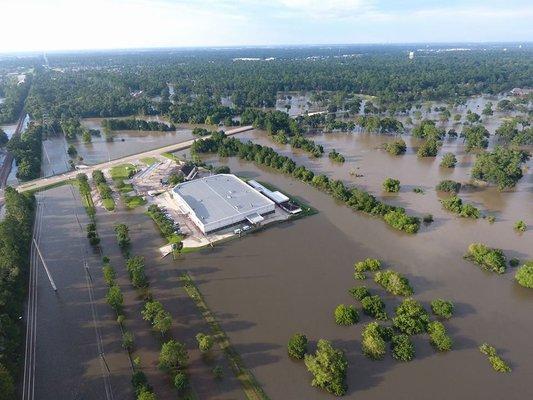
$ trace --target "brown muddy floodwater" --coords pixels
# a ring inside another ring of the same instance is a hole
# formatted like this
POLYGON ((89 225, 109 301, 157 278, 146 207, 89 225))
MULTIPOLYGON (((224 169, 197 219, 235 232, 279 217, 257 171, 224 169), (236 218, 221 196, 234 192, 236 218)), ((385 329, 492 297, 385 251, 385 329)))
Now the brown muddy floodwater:
MULTIPOLYGON (((193 127, 183 124, 178 127, 176 131, 163 132, 157 131, 133 131, 127 130, 114 132, 114 142, 107 142, 103 136, 93 137, 91 143, 85 144, 79 139, 68 141, 62 136, 52 137, 43 141, 43 149, 42 164, 43 176, 50 176, 70 170, 69 159, 67 152, 68 147, 71 143, 76 147, 79 156, 83 157, 82 164, 92 165, 142 152, 193 139, 192 131, 193 127)), ((102 118, 91 118, 82 120, 83 125, 91 129, 101 129, 102 118)))
POLYGON ((326 149, 326 157, 311 160, 303 153, 293 153, 289 147, 273 144, 262 132, 254 131, 240 135, 241 139, 269 145, 314 170, 359 186, 392 204, 399 205, 418 215, 432 213, 436 221, 412 236, 392 230, 381 221, 350 210, 327 195, 289 177, 236 159, 206 158, 210 162, 227 164, 236 174, 269 182, 286 192, 298 196, 320 211, 317 215, 293 222, 282 224, 202 252, 182 256, 176 267, 191 270, 209 305, 216 313, 234 345, 272 399, 327 399, 331 396, 310 386, 311 378, 303 363, 289 360, 286 354, 286 341, 295 332, 305 333, 314 345, 319 338, 328 339, 345 350, 349 361, 347 399, 524 399, 533 397, 533 387, 529 384, 533 371, 533 291, 518 286, 513 279, 514 267, 502 276, 490 275, 462 258, 470 242, 479 241, 504 250, 508 258, 533 259, 533 229, 519 235, 511 228, 516 220, 524 219, 529 226, 533 226, 533 178, 531 167, 514 191, 500 193, 491 188, 459 194, 466 200, 496 215, 496 223, 490 225, 486 220, 466 221, 442 211, 434 187, 443 178, 467 181, 473 158, 463 152, 462 141, 446 142, 440 152, 453 151, 458 155, 459 163, 455 170, 445 171, 439 167, 439 159, 416 160, 416 141, 406 138, 410 150, 405 156, 393 157, 378 148, 381 144, 394 138, 361 134, 320 134, 313 138, 326 149), (384 361, 371 361, 362 355, 360 344, 361 327, 372 320, 364 315, 356 326, 342 328, 334 323, 332 312, 339 303, 356 304, 346 291, 354 285, 364 284, 385 298, 389 316, 401 299, 387 294, 375 285, 370 278, 363 282, 353 280, 353 263, 367 257, 375 257, 407 276, 415 290, 414 297, 428 308, 431 300, 439 297, 452 300, 456 306, 456 315, 444 323, 454 341, 454 350, 446 354, 437 354, 431 347, 427 336, 415 336, 416 358, 410 363, 395 362, 388 354, 384 361), (477 348, 485 341, 495 346, 514 369, 511 374, 497 374, 477 348), (381 182, 388 176, 401 179, 402 188, 399 194, 381 196, 381 182), (330 162, 327 152, 334 147, 347 157, 344 166, 330 162), (423 187, 424 195, 412 193, 413 187, 423 187), (357 178, 349 173, 353 170, 365 176, 357 178))

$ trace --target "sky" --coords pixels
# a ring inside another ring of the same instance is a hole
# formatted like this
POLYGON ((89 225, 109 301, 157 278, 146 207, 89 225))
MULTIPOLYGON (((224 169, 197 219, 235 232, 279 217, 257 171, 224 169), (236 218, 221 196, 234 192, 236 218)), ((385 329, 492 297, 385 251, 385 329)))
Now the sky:
POLYGON ((533 0, 439 0, 170 0, 0 0, 0 53, 7 52, 165 47, 232 46, 321 44, 464 42, 533 42, 533 0))

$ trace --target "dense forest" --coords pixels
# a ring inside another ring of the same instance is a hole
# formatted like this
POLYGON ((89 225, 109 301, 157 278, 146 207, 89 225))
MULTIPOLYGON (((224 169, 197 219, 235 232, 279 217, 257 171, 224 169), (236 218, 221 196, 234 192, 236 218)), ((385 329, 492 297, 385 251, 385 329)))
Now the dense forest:
POLYGON ((231 108, 221 106, 220 100, 227 97, 237 109, 274 106, 278 92, 297 91, 338 91, 376 96, 376 106, 396 110, 404 110, 423 100, 455 100, 482 93, 499 93, 517 87, 533 87, 533 65, 530 47, 503 52, 501 48, 477 49, 460 52, 419 50, 411 61, 407 56, 409 48, 398 46, 347 46, 326 48, 319 47, 256 49, 209 49, 192 51, 178 50, 67 55, 57 54, 49 56, 51 69, 42 68, 40 60, 35 60, 36 77, 27 102, 28 112, 38 119, 44 114, 54 117, 101 117, 169 113, 174 123, 211 117, 216 124, 234 113, 231 108))
POLYGON ((43 129, 43 125, 32 123, 21 135, 12 137, 7 146, 8 150, 12 152, 15 158, 18 169, 17 172, 17 178, 23 181, 34 179, 40 177, 41 165, 41 158, 42 148, 41 144, 43 129))
POLYGON ((153 131, 172 131, 176 129, 173 124, 168 124, 155 121, 147 121, 139 119, 133 118, 128 118, 126 119, 104 119, 102 122, 102 126, 111 130, 130 130, 153 131))
POLYGON ((6 212, 4 220, 0 224, 0 391, 2 399, 15 399, 15 382, 23 355, 21 343, 24 337, 20 317, 23 311, 23 302, 25 291, 25 277, 27 273, 29 248, 32 235, 33 215, 34 202, 32 197, 20 193, 9 187, 5 189, 5 204, 6 212))
POLYGON ((22 110, 26 96, 31 85, 31 75, 27 75, 24 82, 19 83, 17 78, 13 77, 6 78, 4 81, 0 80, 0 98, 4 98, 4 102, 0 104, 0 124, 11 123, 15 122, 19 116, 22 110))

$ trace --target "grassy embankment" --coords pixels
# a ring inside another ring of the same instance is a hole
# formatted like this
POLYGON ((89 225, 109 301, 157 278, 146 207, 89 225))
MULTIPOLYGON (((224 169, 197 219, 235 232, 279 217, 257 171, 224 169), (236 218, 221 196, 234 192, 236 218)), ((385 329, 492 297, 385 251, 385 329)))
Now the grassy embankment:
POLYGON ((239 354, 233 348, 226 333, 223 331, 215 317, 207 305, 202 295, 189 274, 185 273, 179 277, 187 294, 193 301, 205 320, 208 324, 217 343, 226 356, 233 371, 242 386, 246 396, 250 400, 267 400, 269 399, 259 383, 250 371, 246 367, 239 354))

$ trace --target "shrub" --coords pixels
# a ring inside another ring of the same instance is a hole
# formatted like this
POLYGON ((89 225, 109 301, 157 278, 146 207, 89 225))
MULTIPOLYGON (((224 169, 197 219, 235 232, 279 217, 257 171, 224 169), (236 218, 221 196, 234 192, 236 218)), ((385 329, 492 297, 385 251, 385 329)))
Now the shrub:
POLYGON ((488 138, 490 135, 488 131, 484 126, 480 124, 465 127, 462 133, 465 138, 465 149, 468 153, 473 150, 481 150, 487 148, 488 144, 488 138))
POLYGON ((495 222, 496 218, 494 215, 489 215, 487 218, 488 222, 491 224, 493 224, 495 222))
POLYGON ((93 246, 97 246, 100 242, 100 238, 97 232, 96 225, 95 223, 91 223, 87 225, 87 238, 89 239, 89 243, 93 246))
POLYGON ((461 183, 451 180, 443 180, 436 186, 436 190, 446 192, 453 193, 457 193, 459 192, 461 187, 461 183))
POLYGON ((136 400, 157 400, 157 397, 154 393, 147 389, 142 389, 138 394, 136 400))
POLYGON ((390 178, 386 178, 382 185, 383 190, 386 192, 391 193, 395 193, 399 192, 400 188, 400 181, 396 179, 390 178))
POLYGON ((533 261, 527 262, 516 271, 515 277, 516 281, 522 286, 524 287, 533 289, 533 261))
POLYGON ((358 280, 362 280, 366 279, 366 276, 364 272, 362 272, 356 271, 354 274, 354 279, 358 280))
POLYGON ((409 335, 419 334, 420 333, 425 332, 429 323, 429 315, 419 302, 411 298, 406 298, 395 310, 396 315, 393 319, 393 325, 402 332, 409 335))
POLYGON ((216 380, 220 380, 223 378, 224 374, 224 372, 222 366, 218 365, 216 365, 212 370, 213 375, 216 380))
POLYGON ((116 224, 114 228, 116 235, 117 241, 119 246, 123 249, 127 248, 130 244, 129 232, 129 228, 124 224, 116 224))
POLYGON ((120 287, 116 285, 111 285, 113 286, 110 286, 107 293, 106 298, 107 303, 114 309, 117 314, 120 314, 123 304, 123 295, 122 295, 120 287))
POLYGON ((378 271, 381 267, 381 262, 376 259, 368 258, 363 261, 357 262, 354 266, 355 271, 357 272, 374 271, 378 271))
POLYGON ((502 190, 514 187, 518 181, 523 175, 522 164, 529 159, 529 154, 525 152, 507 149, 502 147, 496 147, 494 151, 480 154, 476 158, 471 174, 473 178, 492 183, 497 184, 499 190, 502 190))
POLYGON ((214 343, 213 337, 200 332, 196 336, 196 338, 198 345, 199 350, 203 353, 205 353, 209 351, 212 347, 214 343))
POLYGON ((287 346, 287 350, 289 357, 296 359, 303 359, 307 351, 307 347, 308 341, 306 336, 302 334, 296 333, 290 338, 287 346))
POLYGON ((456 214, 461 217, 468 218, 477 219, 480 217, 480 213, 478 209, 474 206, 470 204, 464 202, 457 196, 456 195, 440 200, 440 201, 444 209, 456 214))
POLYGON ((419 194, 424 194, 424 190, 423 189, 419 187, 415 187, 414 189, 413 187, 413 192, 419 194))
POLYGON ((188 355, 184 345, 176 340, 170 340, 164 343, 163 343, 159 357, 159 368, 165 371, 170 372, 174 371, 180 368, 184 368, 186 366, 188 359, 188 355))
POLYGON ((312 386, 321 388, 337 396, 341 396, 345 394, 347 389, 345 381, 346 377, 347 361, 344 353, 340 350, 333 348, 330 342, 321 338, 317 345, 317 349, 315 355, 305 355, 305 364, 309 372, 313 375, 312 386))
POLYGON ((144 288, 148 286, 148 280, 145 274, 144 269, 145 268, 144 263, 144 258, 141 256, 136 256, 129 258, 126 262, 126 267, 128 271, 130 279, 134 287, 139 288, 144 288))
POLYGON ((382 300, 379 295, 374 295, 372 296, 367 296, 362 299, 361 302, 363 308, 363 312, 367 315, 380 320, 387 320, 387 315, 385 311, 385 304, 382 300))
POLYGON ((392 155, 398 155, 402 154, 406 152, 406 144, 404 140, 403 139, 399 139, 388 143, 385 146, 385 150, 392 155))
POLYGON ((527 226, 525 222, 521 220, 518 220, 514 225, 514 229, 519 232, 524 232, 527 230, 527 226))
POLYGON ((364 298, 370 296, 370 292, 366 286, 359 286, 349 289, 348 291, 351 296, 360 301, 364 298))
POLYGON ((480 352, 486 355, 490 363, 495 371, 502 373, 507 373, 511 372, 511 368, 497 353, 496 349, 492 346, 484 342, 479 348, 480 352))
POLYGON ((133 350, 134 342, 134 338, 133 333, 129 332, 130 331, 125 331, 122 336, 122 345, 125 350, 129 351, 133 350))
POLYGON ((432 301, 431 302, 431 306, 432 312, 436 315, 446 319, 448 319, 452 317, 454 309, 454 306, 452 302, 446 300, 440 299, 436 299, 432 301))
POLYGON ((427 214, 423 216, 423 222, 428 224, 433 222, 434 220, 434 218, 432 214, 427 214))
POLYGON ((328 156, 330 160, 341 163, 344 163, 345 161, 345 157, 341 154, 339 153, 334 149, 330 151, 328 156))
POLYGON ((347 306, 343 304, 339 304, 336 308, 334 312, 335 322, 339 325, 347 326, 352 325, 358 322, 359 318, 357 310, 352 306, 347 306))
POLYGON ((115 282, 116 277, 116 273, 114 269, 111 265, 107 264, 105 264, 102 269, 103 270, 103 274, 104 280, 108 286, 112 286, 115 282))
POLYGON ((442 158, 440 165, 441 167, 448 168, 454 168, 457 162, 457 160, 456 156, 452 153, 445 153, 442 158))
POLYGON ((439 142, 435 139, 431 138, 427 140, 418 148, 417 155, 419 158, 430 157, 434 157, 437 155, 439 146, 439 142))
POLYGON ((437 321, 433 321, 428 324, 427 330, 430 336, 430 342, 435 349, 441 352, 447 351, 451 350, 452 346, 452 342, 451 338, 447 335, 446 330, 444 326, 441 322, 437 321))
POLYGON ((411 361, 414 356, 414 346, 408 335, 403 334, 399 334, 393 336, 391 340, 391 345, 392 355, 394 359, 401 361, 411 361))
POLYGON ((413 294, 413 290, 409 283, 408 279, 404 277, 399 273, 395 271, 388 269, 390 270, 380 271, 376 272, 374 279, 376 283, 381 286, 390 293, 397 295, 404 296, 408 296, 413 294))
POLYGON ((136 394, 138 394, 142 392, 143 391, 150 391, 151 389, 148 384, 147 378, 145 374, 139 369, 135 368, 135 369, 132 375, 131 382, 136 394))
POLYGON ((188 379, 186 374, 182 372, 177 372, 174 378, 174 385, 176 389, 180 392, 184 391, 187 388, 188 384, 188 379))
POLYGON ((170 313, 166 311, 160 302, 156 301, 147 301, 144 306, 144 308, 141 312, 144 320, 148 321, 152 324, 153 328, 163 334, 169 330, 172 324, 172 318, 170 313))
POLYGON ((503 253, 500 249, 496 249, 490 248, 485 245, 481 243, 473 243, 469 245, 467 254, 464 257, 477 264, 484 269, 490 271, 495 272, 499 274, 503 274, 506 269, 506 259, 503 253))
POLYGON ((382 336, 382 332, 378 323, 377 322, 373 322, 366 325, 362 331, 362 338, 361 342, 362 348, 363 353, 369 358, 374 360, 378 360, 383 359, 386 353, 386 342, 382 336))
POLYGON ((417 233, 420 225, 420 220, 416 217, 412 217, 407 215, 404 210, 395 210, 391 211, 384 215, 384 219, 388 224, 397 229, 404 231, 408 233, 417 233))
POLYGON ((520 264, 520 260, 517 258, 511 258, 509 261, 509 265, 512 267, 516 267, 520 264))

